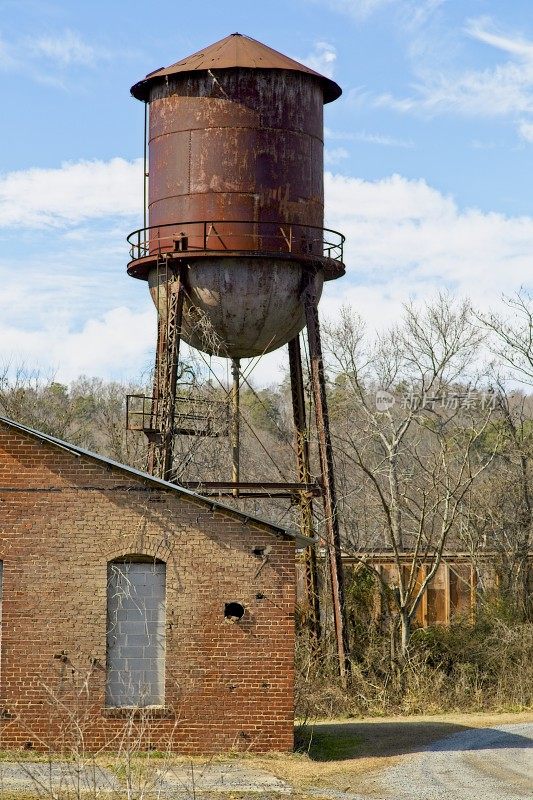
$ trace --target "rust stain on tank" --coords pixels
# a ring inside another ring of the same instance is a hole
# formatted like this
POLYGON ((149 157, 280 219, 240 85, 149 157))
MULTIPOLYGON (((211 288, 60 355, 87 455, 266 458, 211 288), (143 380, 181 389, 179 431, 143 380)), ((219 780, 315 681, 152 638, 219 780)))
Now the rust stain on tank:
MULTIPOLYGON (((185 232, 190 254, 211 250, 228 251, 228 256, 190 258, 188 269, 189 320, 199 311, 207 314, 224 341, 228 355, 243 357, 277 348, 302 329, 304 318, 300 295, 303 271, 314 256, 319 292, 325 275, 320 268, 324 245, 316 233, 323 228, 323 105, 340 95, 338 84, 250 38, 235 34, 167 68, 156 71, 131 88, 134 96, 149 102, 149 216, 151 253, 172 250, 173 237, 185 232)), ((183 337, 199 348, 191 325, 183 337)), ((159 278, 147 275, 153 291, 159 278)))
MULTIPOLYGON (((157 225, 177 220, 194 222, 205 218, 245 220, 254 218, 254 197, 259 196, 260 220, 322 226, 323 220, 323 165, 322 120, 323 92, 320 83, 297 73, 254 71, 238 69, 220 77, 226 98, 212 97, 213 81, 209 74, 174 76, 166 85, 153 87, 150 104, 150 182, 149 201, 150 225, 157 225), (321 177, 312 179, 312 170, 321 177)), ((245 247, 244 242, 235 242, 235 247, 245 247)))

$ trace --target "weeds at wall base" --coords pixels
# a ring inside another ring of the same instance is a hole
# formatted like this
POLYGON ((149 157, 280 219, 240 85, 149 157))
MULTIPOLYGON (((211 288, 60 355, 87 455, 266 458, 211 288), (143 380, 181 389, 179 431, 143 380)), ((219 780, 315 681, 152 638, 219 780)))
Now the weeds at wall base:
POLYGON ((296 717, 304 724, 311 719, 324 718, 406 715, 428 715, 452 712, 496 712, 529 710, 533 705, 533 623, 512 624, 501 619, 483 617, 474 624, 461 620, 447 627, 432 627, 414 631, 408 655, 403 662, 390 660, 389 635, 381 633, 376 626, 369 631, 365 645, 352 660, 349 686, 345 691, 336 675, 336 666, 331 643, 326 642, 325 658, 313 659, 308 636, 300 631, 297 648, 296 717))

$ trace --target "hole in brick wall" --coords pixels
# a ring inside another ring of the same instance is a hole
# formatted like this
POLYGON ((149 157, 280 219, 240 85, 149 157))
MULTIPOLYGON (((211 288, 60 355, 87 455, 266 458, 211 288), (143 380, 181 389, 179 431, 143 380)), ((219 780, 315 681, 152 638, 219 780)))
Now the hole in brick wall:
POLYGON ((255 596, 257 600, 262 600, 266 598, 265 594, 261 593, 263 592, 257 592, 255 596))
POLYGON ((264 557, 268 555, 271 551, 271 546, 255 546, 252 550, 253 555, 254 555, 258 557, 264 557))
POLYGON ((54 659, 61 661, 63 663, 67 663, 68 661, 68 657, 66 651, 65 652, 64 650, 59 653, 54 654, 54 659))
POLYGON ((245 612, 245 609, 243 605, 237 602, 230 602, 225 604, 224 611, 224 615, 226 620, 232 622, 238 622, 243 616, 245 612))
POLYGON ((33 742, 31 741, 26 741, 24 745, 24 749, 27 750, 32 750, 33 748, 33 742))

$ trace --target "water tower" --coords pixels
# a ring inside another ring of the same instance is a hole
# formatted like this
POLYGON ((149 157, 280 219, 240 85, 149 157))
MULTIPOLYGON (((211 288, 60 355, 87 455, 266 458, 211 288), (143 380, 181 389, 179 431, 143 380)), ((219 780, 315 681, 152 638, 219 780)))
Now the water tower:
MULTIPOLYGON (((153 396, 131 413, 132 427, 143 428, 149 439, 149 471, 167 480, 173 480, 173 443, 176 435, 188 432, 177 409, 181 340, 201 351, 231 359, 233 380, 230 434, 233 457, 231 481, 194 487, 203 492, 240 497, 280 494, 296 497, 300 506, 302 533, 313 536, 312 497, 319 492, 323 499, 339 659, 343 673, 347 649, 343 619, 343 586, 332 455, 317 307, 324 282, 344 275, 342 234, 324 229, 323 160, 323 105, 339 97, 342 89, 333 81, 251 38, 236 33, 166 68, 155 70, 131 88, 132 95, 145 103, 145 209, 149 212, 142 229, 130 234, 131 256, 127 273, 147 282, 158 311, 158 336, 153 396), (239 432, 238 423, 240 359, 266 354, 288 344, 297 456, 297 481, 293 484, 244 484, 239 479, 239 432), (315 411, 321 478, 318 485, 311 480, 302 361, 299 334, 306 326, 309 350, 310 374, 315 411)), ((310 597, 316 598, 316 564, 313 549, 309 549, 307 574, 310 597)), ((315 605, 315 626, 320 625, 315 605)))

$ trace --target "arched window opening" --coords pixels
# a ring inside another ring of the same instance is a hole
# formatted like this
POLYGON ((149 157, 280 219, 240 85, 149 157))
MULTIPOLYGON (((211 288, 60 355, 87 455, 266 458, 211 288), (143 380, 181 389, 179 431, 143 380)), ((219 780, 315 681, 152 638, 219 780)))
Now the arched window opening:
POLYGON ((106 707, 137 707, 160 706, 164 704, 165 654, 165 604, 166 565, 159 560, 133 555, 109 562, 107 586, 107 640, 106 707))

